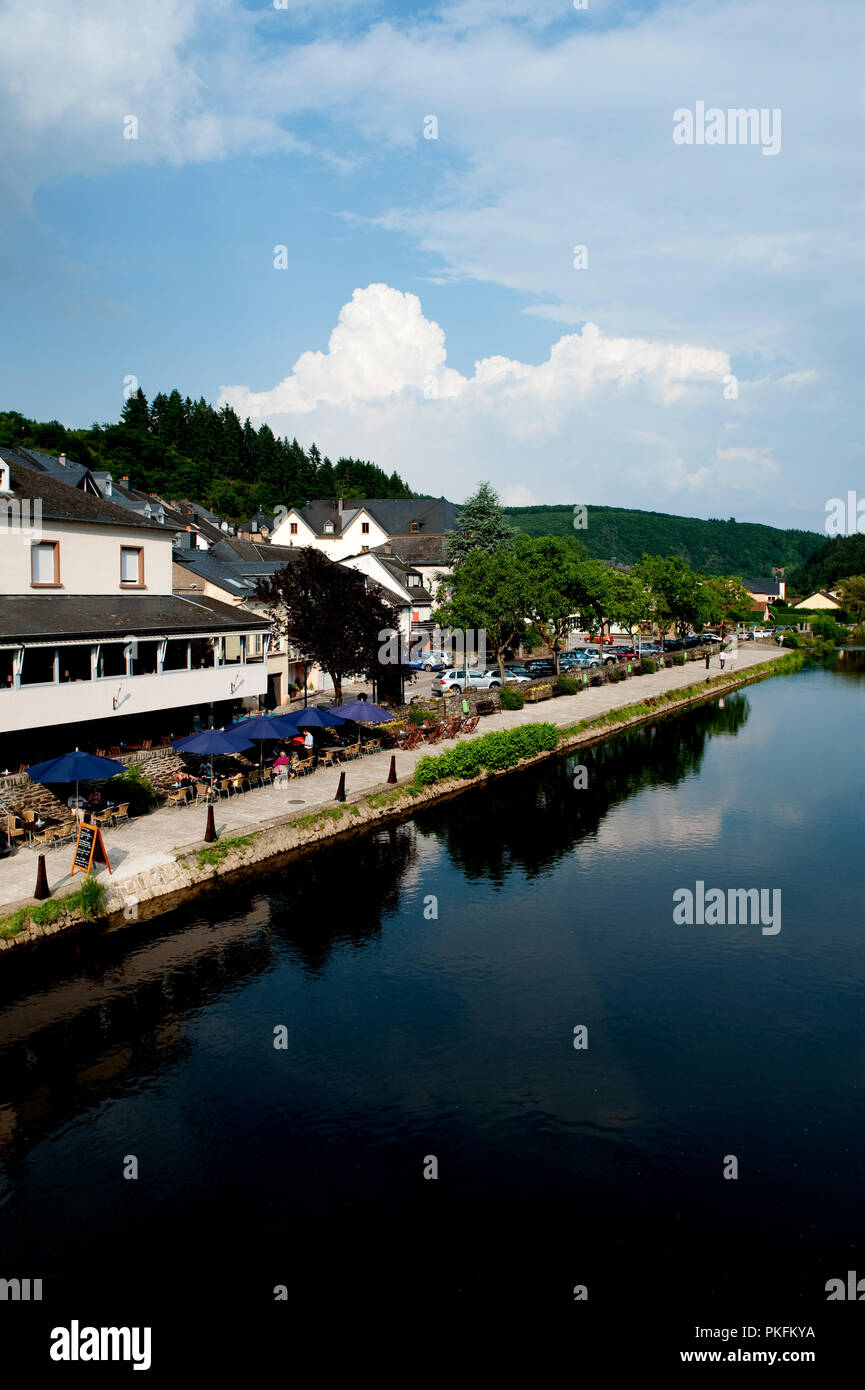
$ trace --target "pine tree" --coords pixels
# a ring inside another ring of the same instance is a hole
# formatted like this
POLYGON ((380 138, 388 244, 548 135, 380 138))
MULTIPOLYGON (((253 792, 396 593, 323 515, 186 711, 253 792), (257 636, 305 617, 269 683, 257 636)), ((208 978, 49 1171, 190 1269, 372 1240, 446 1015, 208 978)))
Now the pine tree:
POLYGON ((476 493, 463 504, 454 531, 448 533, 446 544, 448 559, 453 565, 465 559, 468 555, 478 552, 491 554, 503 547, 511 547, 515 532, 505 517, 496 492, 488 482, 481 482, 476 493))

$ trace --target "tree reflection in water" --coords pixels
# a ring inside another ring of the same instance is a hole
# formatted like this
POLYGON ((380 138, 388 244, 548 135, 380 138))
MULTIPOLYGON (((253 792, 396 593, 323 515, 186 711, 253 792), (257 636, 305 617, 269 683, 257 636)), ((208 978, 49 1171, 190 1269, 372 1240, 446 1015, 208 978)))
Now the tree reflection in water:
POLYGON ((699 770, 710 737, 735 734, 744 726, 750 710, 746 695, 739 693, 614 737, 570 756, 492 783, 454 802, 417 813, 418 830, 441 837, 453 862, 471 879, 485 879, 501 887, 511 867, 517 866, 531 879, 573 851, 575 841, 595 834, 610 810, 644 788, 676 785, 699 770), (579 763, 588 769, 587 787, 575 791, 572 778, 579 763))

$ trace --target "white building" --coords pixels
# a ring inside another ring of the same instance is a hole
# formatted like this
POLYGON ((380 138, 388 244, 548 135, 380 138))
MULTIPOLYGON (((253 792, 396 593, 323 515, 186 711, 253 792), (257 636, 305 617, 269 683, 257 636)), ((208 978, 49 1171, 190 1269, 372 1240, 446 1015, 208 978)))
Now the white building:
POLYGON ((245 699, 265 693, 268 625, 261 617, 205 597, 179 596, 172 591, 172 549, 176 535, 164 523, 59 480, 10 449, 0 450, 0 737, 6 744, 3 761, 10 764, 10 735, 42 730, 37 746, 14 745, 27 761, 51 754, 43 750, 61 734, 63 746, 117 745, 133 736, 189 731, 195 721, 225 723, 245 699))
POLYGON ((278 523, 270 538, 275 545, 312 546, 322 551, 335 561, 376 550, 395 556, 420 574, 422 583, 431 588, 437 572, 449 572, 444 538, 455 526, 459 510, 455 505, 442 499, 340 499, 336 501, 314 501, 301 508, 291 508, 278 523))

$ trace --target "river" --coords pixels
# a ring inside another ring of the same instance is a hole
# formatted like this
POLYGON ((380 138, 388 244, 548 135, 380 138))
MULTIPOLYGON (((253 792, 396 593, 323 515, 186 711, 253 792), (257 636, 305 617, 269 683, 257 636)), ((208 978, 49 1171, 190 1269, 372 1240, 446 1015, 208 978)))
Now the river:
POLYGON ((0 974, 0 1275, 43 1279, 43 1305, 0 1309, 23 1339, 71 1318, 153 1324, 155 1341, 197 1326, 216 1360, 231 1350, 235 1314, 277 1336, 336 1332, 348 1316, 404 1310, 441 1329, 457 1313, 549 1319, 572 1337, 637 1329, 670 1355, 693 1344, 694 1326, 812 1325, 827 1359, 857 1310, 826 1301, 826 1280, 865 1269, 862 1211, 865 1054, 862 959, 865 653, 761 684, 441 804, 403 822, 298 860, 277 875, 214 893, 166 916, 105 936, 94 931, 3 962, 0 974), (696 887, 780 890, 778 926, 678 924, 672 895, 696 887))

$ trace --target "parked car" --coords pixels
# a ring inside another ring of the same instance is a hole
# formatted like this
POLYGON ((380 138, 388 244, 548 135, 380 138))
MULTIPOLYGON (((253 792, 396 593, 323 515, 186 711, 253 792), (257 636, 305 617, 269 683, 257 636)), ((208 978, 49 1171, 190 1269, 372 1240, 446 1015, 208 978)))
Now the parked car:
POLYGON ((451 656, 440 650, 432 650, 427 653, 421 653, 413 660, 409 662, 411 669, 428 671, 441 669, 447 666, 451 656))
POLYGON ((667 652, 683 651, 684 643, 683 639, 676 638, 674 639, 665 639, 664 644, 664 651, 667 652))
POLYGON ((631 660, 636 658, 636 651, 630 644, 616 644, 608 650, 615 656, 617 660, 631 660))
POLYGON ((533 680, 542 676, 554 676, 556 673, 555 661, 550 658, 537 658, 526 660, 523 664, 526 671, 533 680))
POLYGON ((500 687, 502 682, 500 673, 497 669, 493 670, 456 668, 451 667, 441 672, 432 682, 432 693, 442 694, 446 691, 463 691, 467 689, 486 690, 500 687))
POLYGON ((691 649, 699 646, 703 644, 703 636, 693 634, 685 637, 683 643, 684 649, 691 649))
POLYGON ((523 662, 515 663, 506 663, 505 670, 506 680, 528 680, 533 679, 523 662))
POLYGON ((717 633, 709 631, 705 631, 702 636, 704 643, 722 643, 722 638, 717 633))
POLYGON ((638 655, 644 655, 653 657, 661 654, 661 648, 657 643, 650 641, 644 641, 638 644, 638 655))
POLYGON ((567 669, 586 669, 590 667, 600 667, 602 663, 600 657, 595 653, 588 651, 581 651, 573 654, 573 660, 567 669))

